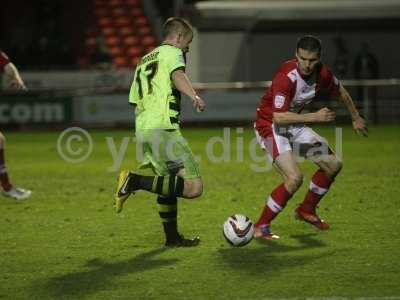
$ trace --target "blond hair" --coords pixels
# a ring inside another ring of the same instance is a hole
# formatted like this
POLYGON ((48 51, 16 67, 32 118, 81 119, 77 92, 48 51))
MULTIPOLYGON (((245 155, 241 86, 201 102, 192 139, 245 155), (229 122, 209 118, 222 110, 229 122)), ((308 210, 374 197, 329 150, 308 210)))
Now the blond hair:
POLYGON ((172 17, 167 19, 163 25, 163 34, 164 38, 166 38, 172 35, 181 34, 185 36, 189 34, 193 34, 193 28, 191 24, 186 20, 182 18, 176 17, 172 17))

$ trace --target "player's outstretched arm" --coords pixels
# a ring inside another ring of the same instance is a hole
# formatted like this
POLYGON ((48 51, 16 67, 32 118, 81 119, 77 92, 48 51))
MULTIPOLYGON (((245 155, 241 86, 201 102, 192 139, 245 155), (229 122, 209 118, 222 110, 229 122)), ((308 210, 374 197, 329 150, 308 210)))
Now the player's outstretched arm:
POLYGON ((342 86, 344 85, 340 85, 339 93, 339 97, 340 101, 344 103, 348 110, 351 115, 353 127, 358 134, 362 134, 363 136, 367 137, 368 133, 368 129, 366 125, 365 121, 360 115, 354 104, 354 103, 350 95, 347 90, 342 86))
POLYGON ((6 81, 9 85, 9 87, 13 89, 22 90, 26 91, 27 89, 16 67, 13 63, 9 62, 4 68, 4 73, 6 77, 6 81))
POLYGON ((191 98, 192 100, 193 105, 198 111, 202 111, 204 110, 206 105, 202 98, 199 96, 197 94, 193 88, 191 83, 184 71, 179 69, 173 72, 172 77, 175 87, 181 92, 185 94, 191 98))

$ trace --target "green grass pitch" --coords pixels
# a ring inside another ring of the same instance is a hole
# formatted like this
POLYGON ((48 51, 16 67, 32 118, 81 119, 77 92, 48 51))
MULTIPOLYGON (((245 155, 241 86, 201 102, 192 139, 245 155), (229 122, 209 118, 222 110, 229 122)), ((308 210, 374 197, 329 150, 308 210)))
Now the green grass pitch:
MULTIPOLYGON (((274 171, 258 173, 251 170, 252 161, 248 146, 253 137, 253 132, 249 127, 242 133, 231 130, 231 161, 212 162, 206 158, 206 143, 212 135, 222 137, 222 129, 183 129, 183 133, 188 139, 194 153, 201 155, 201 170, 205 183, 205 191, 200 200, 179 200, 179 229, 187 236, 199 235, 202 240, 200 247, 189 249, 165 249, 154 195, 141 192, 128 200, 122 213, 118 215, 112 210, 112 199, 118 172, 112 171, 113 161, 106 137, 113 137, 117 151, 122 149, 123 137, 130 137, 131 131, 110 131, 88 130, 93 139, 93 152, 86 161, 75 164, 69 163, 60 158, 56 144, 59 132, 7 133, 7 152, 8 166, 14 183, 33 190, 33 195, 29 200, 17 203, 4 197, 0 197, 0 299, 273 299, 336 298, 400 299, 400 154, 399 126, 378 126, 372 128, 369 138, 358 137, 350 127, 344 127, 342 148, 344 168, 320 206, 320 215, 331 223, 332 229, 326 232, 319 232, 307 224, 294 220, 293 211, 297 203, 302 200, 315 167, 309 162, 300 163, 305 175, 305 183, 274 223, 274 231, 282 236, 278 242, 253 241, 244 248, 232 248, 222 238, 222 224, 228 216, 234 213, 243 213, 256 221, 266 197, 281 180, 274 171), (237 150, 242 137, 244 153, 243 162, 237 150)), ((135 144, 130 140, 121 168, 135 167, 135 144)), ((317 130, 335 145, 334 128, 325 127, 317 130)), ((79 140, 71 144, 73 152, 79 151, 79 140)), ((216 145, 214 154, 221 154, 223 149, 216 145)))

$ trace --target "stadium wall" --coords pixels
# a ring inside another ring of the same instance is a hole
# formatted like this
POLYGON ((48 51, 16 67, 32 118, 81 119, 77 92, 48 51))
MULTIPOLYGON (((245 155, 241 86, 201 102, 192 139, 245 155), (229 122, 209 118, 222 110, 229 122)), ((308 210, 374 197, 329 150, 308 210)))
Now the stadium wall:
MULTIPOLYGON (((38 126, 52 128, 56 125, 63 126, 72 124, 98 127, 133 126, 134 114, 132 107, 128 103, 128 89, 113 92, 84 94, 67 94, 54 91, 53 92, 20 94, 2 94, 0 106, 0 127, 38 126)), ((207 110, 203 113, 197 113, 193 108, 189 99, 183 98, 181 107, 182 123, 211 124, 224 124, 240 122, 251 126, 255 118, 256 108, 263 93, 263 89, 259 88, 252 89, 210 90, 202 90, 201 95, 207 102, 207 110)), ((358 105, 360 109, 369 119, 376 118, 380 122, 393 122, 397 123, 400 119, 400 108, 398 102, 394 103, 387 99, 380 98, 379 103, 373 112, 373 105, 366 110, 362 105, 358 105)), ((315 110, 325 106, 335 110, 338 116, 337 120, 349 122, 349 117, 343 105, 335 101, 316 101, 311 109, 315 110)))
MULTIPOLYGON (((300 36, 306 34, 314 34, 321 38, 323 45, 323 60, 335 71, 334 63, 337 52, 334 41, 339 35, 335 32, 325 32, 321 33, 306 32, 248 33, 244 31, 230 32, 208 32, 204 31, 199 33, 198 49, 192 49, 198 52, 201 68, 199 81, 204 82, 251 81, 269 80, 281 62, 294 57, 296 40, 300 36)), ((398 53, 400 52, 399 31, 371 32, 357 32, 347 31, 340 34, 348 51, 346 55, 348 62, 348 70, 344 78, 354 78, 353 66, 355 57, 364 41, 368 43, 373 54, 377 57, 380 71, 379 78, 400 78, 400 57, 398 53)))

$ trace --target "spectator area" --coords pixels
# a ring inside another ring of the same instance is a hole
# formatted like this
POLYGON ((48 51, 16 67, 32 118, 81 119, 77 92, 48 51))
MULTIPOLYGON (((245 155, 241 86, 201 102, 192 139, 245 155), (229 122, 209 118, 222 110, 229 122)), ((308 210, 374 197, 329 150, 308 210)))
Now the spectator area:
POLYGON ((0 46, 17 64, 21 70, 40 70, 89 69, 105 62, 118 68, 130 68, 135 66, 141 56, 155 47, 156 41, 149 21, 143 10, 142 0, 93 0, 79 1, 45 0, 28 1, 20 0, 3 0, 0 12, 0 46))
MULTIPOLYGON (((105 55, 107 50, 110 59, 115 66, 119 68, 127 68, 134 67, 139 61, 141 56, 150 51, 156 46, 156 40, 153 35, 149 20, 145 15, 140 0, 93 0, 92 4, 93 6, 92 12, 93 12, 92 24, 89 25, 86 31, 85 46, 85 51, 86 59, 95 58, 102 58, 102 56, 92 55, 99 51, 105 55)), ((89 63, 94 63, 93 60, 89 63)))

